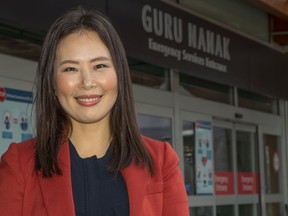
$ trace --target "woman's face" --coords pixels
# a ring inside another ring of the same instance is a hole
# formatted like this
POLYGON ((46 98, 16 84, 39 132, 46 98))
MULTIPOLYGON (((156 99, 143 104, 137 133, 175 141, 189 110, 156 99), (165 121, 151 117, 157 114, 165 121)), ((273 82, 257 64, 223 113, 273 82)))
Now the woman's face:
POLYGON ((56 56, 54 64, 55 84, 55 93, 58 98, 60 104, 65 111, 71 118, 72 124, 79 123, 89 124, 94 123, 105 122, 109 124, 109 120, 110 112, 117 98, 118 93, 117 86, 117 75, 108 49, 101 40, 96 32, 85 30, 73 33, 62 39, 58 45, 56 52, 56 56))

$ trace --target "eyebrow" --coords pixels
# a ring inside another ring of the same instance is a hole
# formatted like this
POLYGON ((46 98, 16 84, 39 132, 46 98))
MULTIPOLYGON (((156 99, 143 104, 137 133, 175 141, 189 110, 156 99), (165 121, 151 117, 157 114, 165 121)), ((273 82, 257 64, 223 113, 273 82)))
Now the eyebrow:
MULTIPOLYGON (((111 59, 109 57, 101 56, 90 60, 91 64, 92 62, 101 61, 111 61, 111 59)), ((74 60, 64 60, 60 62, 60 65, 67 64, 79 64, 79 62, 74 60)))

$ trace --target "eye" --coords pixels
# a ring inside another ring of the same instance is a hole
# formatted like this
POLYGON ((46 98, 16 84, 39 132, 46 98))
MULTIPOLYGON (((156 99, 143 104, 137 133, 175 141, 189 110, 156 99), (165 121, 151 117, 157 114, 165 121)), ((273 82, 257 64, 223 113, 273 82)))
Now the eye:
POLYGON ((96 69, 106 68, 108 66, 104 64, 97 64, 97 65, 93 67, 96 69))
POLYGON ((77 69, 73 67, 67 67, 66 69, 65 67, 63 71, 66 72, 73 72, 77 71, 77 69))

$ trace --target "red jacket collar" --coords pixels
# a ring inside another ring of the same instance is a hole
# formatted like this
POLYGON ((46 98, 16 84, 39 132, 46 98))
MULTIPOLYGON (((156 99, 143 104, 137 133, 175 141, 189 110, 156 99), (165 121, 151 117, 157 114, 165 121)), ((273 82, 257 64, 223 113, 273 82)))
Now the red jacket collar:
MULTIPOLYGON (((75 216, 74 204, 73 199, 71 177, 70 161, 70 157, 68 141, 66 141, 63 146, 59 153, 59 164, 62 169, 63 174, 60 176, 55 175, 51 178, 44 178, 40 175, 38 176, 39 182, 41 189, 42 194, 48 215, 64 215, 75 216)), ((125 180, 128 192, 130 208, 130 216, 141 216, 142 209, 145 190, 146 190, 145 186, 149 175, 142 167, 131 164, 126 168, 121 171, 122 175, 125 180)))

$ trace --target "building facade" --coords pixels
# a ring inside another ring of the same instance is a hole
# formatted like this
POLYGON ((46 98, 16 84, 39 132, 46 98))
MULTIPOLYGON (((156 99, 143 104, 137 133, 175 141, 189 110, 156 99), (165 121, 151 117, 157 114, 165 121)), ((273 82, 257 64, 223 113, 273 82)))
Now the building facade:
MULTIPOLYGON (((1 32, 2 36, 38 44, 53 19, 69 8, 82 4, 88 8, 100 10, 109 17, 119 33, 126 49, 130 67, 139 126, 143 134, 161 140, 170 142, 178 154, 189 201, 191 216, 240 216, 244 215, 255 216, 272 216, 287 215, 287 175, 287 107, 288 91, 286 87, 288 60, 284 50, 260 39, 255 38, 235 30, 227 25, 222 25, 210 18, 197 14, 175 2, 144 0, 134 1, 130 0, 116 1, 87 1, 83 2, 71 1, 67 4, 50 1, 38 3, 30 1, 34 6, 15 0, 10 0, 4 8, 0 9, 1 32), (12 9, 16 13, 7 12, 12 9)), ((33 82, 37 64, 37 57, 26 59, 9 55, 0 53, 0 116, 2 120, 0 146, 1 155, 6 149, 11 141, 27 139, 33 135, 33 117, 26 113, 32 112, 33 82)))

